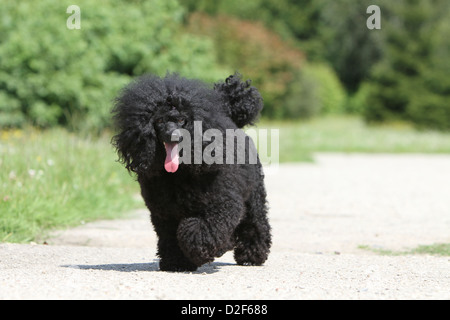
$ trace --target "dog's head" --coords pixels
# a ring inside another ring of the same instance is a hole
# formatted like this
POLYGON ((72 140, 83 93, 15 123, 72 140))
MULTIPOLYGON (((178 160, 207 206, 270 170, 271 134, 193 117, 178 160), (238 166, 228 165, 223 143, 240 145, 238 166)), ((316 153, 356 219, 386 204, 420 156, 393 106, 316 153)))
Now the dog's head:
MULTIPOLYGON (((175 74, 169 74, 163 78, 149 75, 141 77, 123 89, 117 100, 113 111, 115 123, 118 133, 113 138, 113 144, 117 149, 120 161, 124 163, 128 170, 136 173, 149 175, 171 173, 188 170, 207 170, 214 166, 200 160, 201 162, 188 161, 180 164, 180 158, 189 154, 192 160, 199 159, 196 154, 195 139, 209 129, 214 129, 225 135, 226 129, 236 129, 250 123, 255 119, 262 107, 262 100, 257 90, 250 86, 249 82, 241 82, 239 75, 230 76, 224 83, 217 83, 213 89, 201 81, 183 78, 175 74), (185 149, 180 147, 187 144, 193 146, 185 149)), ((202 140, 200 153, 211 142, 202 140)))

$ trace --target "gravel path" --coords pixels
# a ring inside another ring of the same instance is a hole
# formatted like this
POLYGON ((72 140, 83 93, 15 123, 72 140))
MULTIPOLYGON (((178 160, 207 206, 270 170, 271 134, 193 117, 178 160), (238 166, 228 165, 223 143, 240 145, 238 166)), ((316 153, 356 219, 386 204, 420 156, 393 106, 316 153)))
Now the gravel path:
POLYGON ((270 217, 274 235, 272 252, 264 267, 236 266, 230 253, 192 273, 170 273, 158 271, 158 260, 156 256, 156 239, 145 210, 138 210, 125 219, 89 223, 73 229, 56 232, 46 245, 0 244, 0 299, 450 299, 450 257, 419 255, 382 256, 358 247, 362 245, 377 249, 404 251, 419 245, 450 242, 450 156, 438 155, 370 155, 318 154, 314 164, 282 164, 276 172, 266 177, 270 206, 270 217))

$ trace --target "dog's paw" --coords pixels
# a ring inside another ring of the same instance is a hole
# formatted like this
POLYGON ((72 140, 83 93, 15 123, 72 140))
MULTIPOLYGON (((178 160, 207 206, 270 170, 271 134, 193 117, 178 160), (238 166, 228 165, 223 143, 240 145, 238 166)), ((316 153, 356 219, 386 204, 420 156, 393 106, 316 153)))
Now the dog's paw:
POLYGON ((196 271, 197 269, 197 265, 189 261, 171 261, 168 259, 161 259, 159 263, 159 267, 161 271, 176 272, 196 271))
POLYGON ((187 258, 195 264, 195 265, 200 266, 206 263, 213 261, 218 250, 215 241, 207 224, 202 219, 196 218, 186 218, 180 222, 178 227, 177 236, 180 248, 187 258))
POLYGON ((238 265, 251 266, 259 266, 263 264, 267 260, 268 254, 268 249, 267 251, 263 249, 259 248, 246 248, 241 246, 237 246, 234 251, 234 258, 238 265))

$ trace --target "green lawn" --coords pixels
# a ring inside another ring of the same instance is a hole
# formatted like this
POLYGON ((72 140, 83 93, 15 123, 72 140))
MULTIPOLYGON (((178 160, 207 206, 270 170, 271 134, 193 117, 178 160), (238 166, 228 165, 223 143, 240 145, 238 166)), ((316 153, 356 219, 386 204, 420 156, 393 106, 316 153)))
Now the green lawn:
POLYGON ((446 153, 450 154, 450 134, 434 131, 425 131, 421 132, 403 123, 375 126, 368 126, 360 119, 356 117, 334 117, 319 118, 303 122, 278 122, 262 121, 258 124, 258 128, 279 129, 279 152, 280 162, 312 161, 312 153, 317 152, 351 152, 374 153, 446 153))
POLYGON ((384 249, 372 248, 366 245, 361 245, 357 247, 364 250, 371 251, 381 255, 391 255, 396 256, 400 255, 417 254, 440 255, 438 256, 450 256, 450 243, 437 243, 429 245, 420 245, 416 248, 404 251, 397 251, 384 249))
POLYGON ((94 139, 78 137, 60 128, 42 132, 31 129, 23 131, 0 131, 0 241, 19 242, 35 241, 51 228, 76 225, 83 221, 88 221, 101 218, 114 218, 140 204, 133 197, 138 191, 137 183, 117 161, 117 157, 109 142, 109 136, 94 139))

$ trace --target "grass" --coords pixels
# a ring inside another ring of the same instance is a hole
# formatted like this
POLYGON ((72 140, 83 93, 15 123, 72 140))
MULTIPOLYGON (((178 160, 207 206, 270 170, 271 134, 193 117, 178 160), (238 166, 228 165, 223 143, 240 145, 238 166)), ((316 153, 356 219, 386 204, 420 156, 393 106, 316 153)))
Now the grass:
POLYGON ((285 122, 261 121, 257 128, 279 129, 279 162, 313 161, 313 152, 350 152, 373 153, 445 153, 450 154, 450 134, 436 131, 418 131, 406 124, 402 123, 374 126, 367 126, 360 118, 354 117, 334 117, 319 118, 303 122, 285 122))
POLYGON ((84 221, 107 218, 114 218, 139 205, 133 195, 138 192, 137 184, 121 165, 115 161, 116 156, 107 136, 96 138, 81 138, 62 129, 55 129, 43 132, 32 129, 26 130, 0 131, 0 241, 17 242, 36 241, 44 236, 47 231, 57 227, 72 226, 84 221))
MULTIPOLYGON (((110 144, 110 133, 98 138, 81 137, 60 129, 40 131, 31 129, 23 130, 0 131, 0 242, 21 242, 36 241, 43 238, 50 229, 76 225, 83 221, 98 219, 114 218, 133 208, 144 205, 142 201, 134 200, 139 188, 136 182, 116 160, 117 158, 110 144)), ((385 126, 369 127, 356 117, 327 117, 304 122, 277 122, 261 121, 258 128, 279 129, 279 162, 312 161, 314 152, 323 151, 385 153, 450 153, 450 134, 435 132, 419 132, 403 124, 385 126)))
POLYGON ((430 245, 421 245, 416 248, 410 250, 402 251, 396 251, 384 249, 372 248, 366 245, 362 245, 358 246, 358 248, 371 251, 378 254, 385 255, 389 255, 396 256, 400 255, 421 254, 437 255, 444 256, 450 256, 450 243, 437 243, 430 245))

